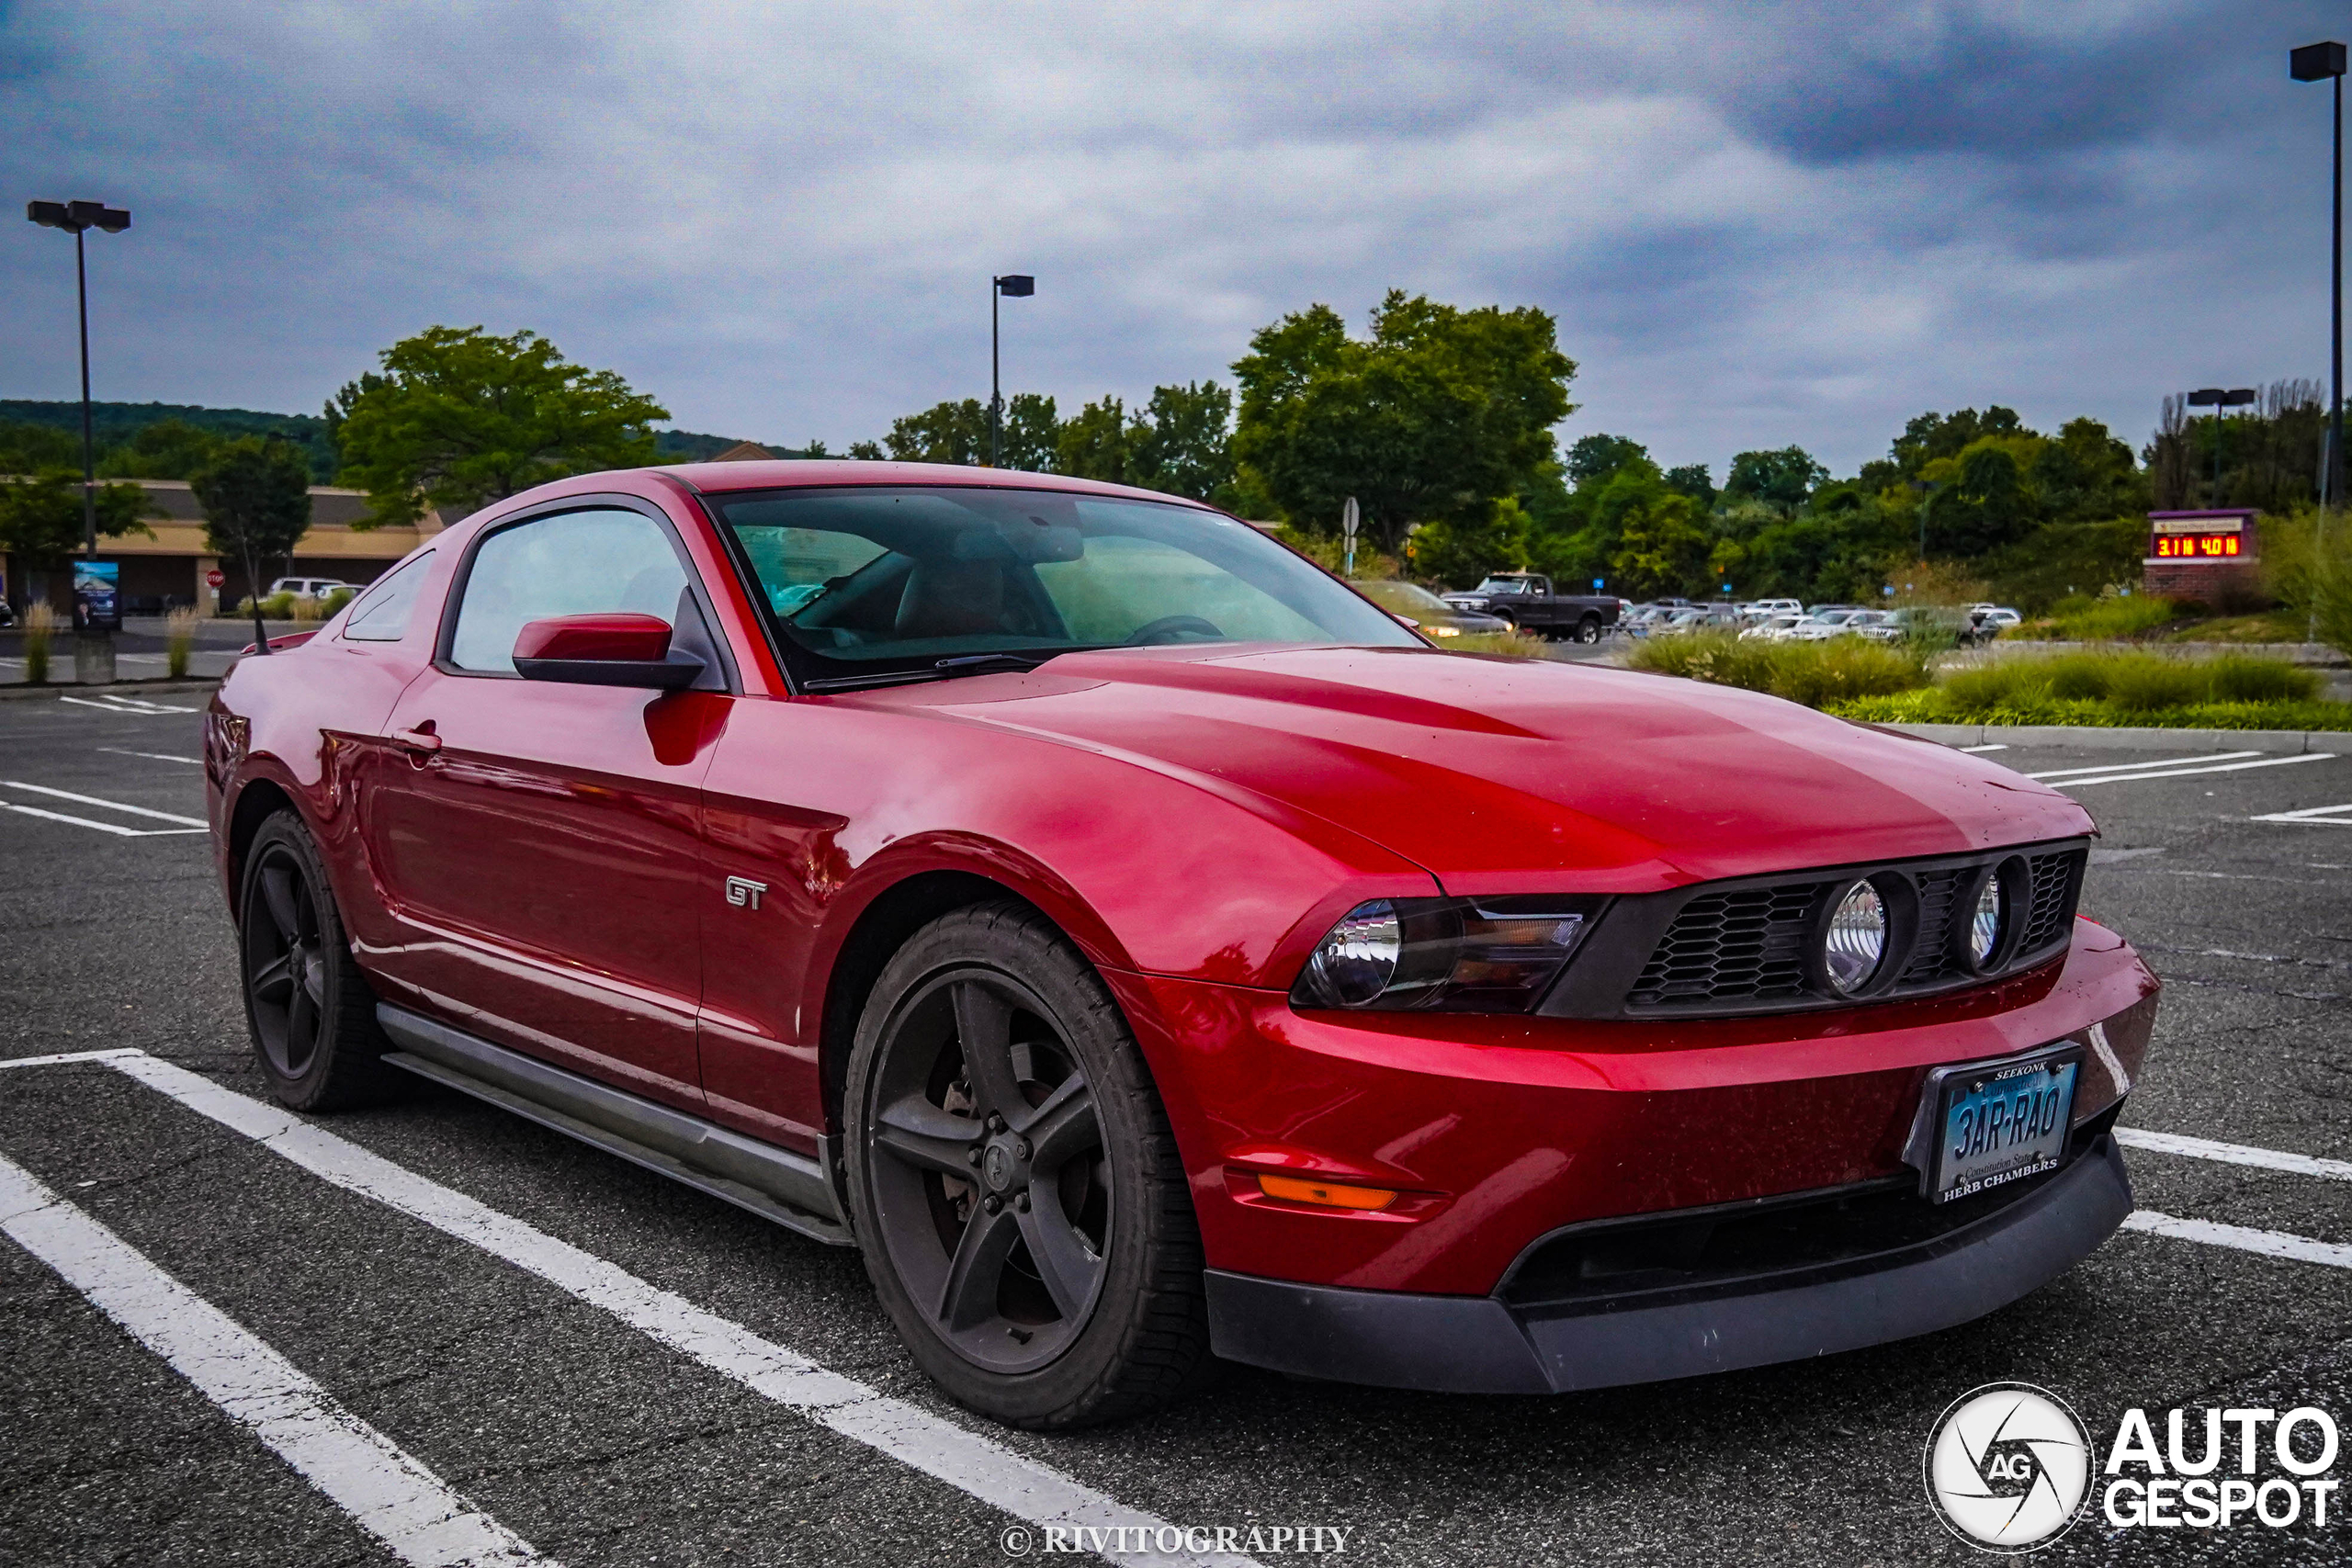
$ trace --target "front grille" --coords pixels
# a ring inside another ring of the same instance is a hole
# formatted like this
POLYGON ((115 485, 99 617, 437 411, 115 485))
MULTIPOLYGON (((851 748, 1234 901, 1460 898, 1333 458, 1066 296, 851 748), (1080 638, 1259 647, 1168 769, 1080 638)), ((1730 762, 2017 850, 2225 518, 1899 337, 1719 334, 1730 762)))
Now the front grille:
MULTIPOLYGON (((1906 998, 1999 977, 1976 974, 1953 956, 1958 924, 1973 917, 1975 880, 1985 869, 2021 852, 2004 850, 1970 855, 1788 874, 1617 900, 1558 987, 1538 1010, 1554 1016, 1702 1015, 1767 1011, 1906 998), (1891 874, 1905 879, 1917 897, 1917 924, 1892 981, 1863 998, 1843 998, 1815 987, 1811 953, 1827 901, 1856 877, 1891 874), (1611 971, 1634 979, 1611 985, 1611 971)), ((2086 847, 2071 844, 2022 851, 2028 874, 2022 905, 2014 907, 2021 934, 1999 975, 2014 973, 2052 957, 2068 941, 2086 847)))
POLYGON ((1706 894, 1690 901, 1658 943, 1628 998, 1629 1006, 1652 1007, 1669 1002, 1794 998, 1805 995, 1807 981, 1806 946, 1819 904, 1835 885, 1824 882, 1706 894))
POLYGON ((1914 1173, 1843 1189, 1573 1225, 1537 1240, 1510 1268, 1496 1293, 1510 1306, 1567 1313, 1603 1310, 1638 1296, 1697 1294, 1769 1285, 1776 1277, 1841 1266, 1926 1246, 2000 1213, 2052 1182, 2075 1159, 2091 1154, 2117 1119, 2120 1106, 2109 1108, 2074 1130, 2061 1170, 2013 1182, 1938 1206, 1922 1197, 1914 1173))
POLYGON ((2031 953, 2049 946, 2067 934, 2077 896, 2079 872, 2087 855, 2081 850, 2069 850, 2028 856, 2030 872, 2031 895, 2020 951, 2031 953))

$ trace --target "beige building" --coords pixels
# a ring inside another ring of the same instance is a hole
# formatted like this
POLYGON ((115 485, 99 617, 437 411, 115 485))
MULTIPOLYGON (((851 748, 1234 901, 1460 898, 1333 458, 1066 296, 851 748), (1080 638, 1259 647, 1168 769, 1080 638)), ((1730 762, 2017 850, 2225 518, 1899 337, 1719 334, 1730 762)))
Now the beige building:
MULTIPOLYGON (((227 579, 218 592, 218 604, 232 609, 251 592, 241 562, 209 551, 201 511, 186 481, 139 480, 164 514, 145 520, 154 537, 133 534, 100 541, 96 559, 118 562, 126 614, 152 614, 187 604, 212 610, 216 593, 205 581, 218 568, 227 579)), ((364 527, 369 514, 363 491, 332 487, 311 487, 312 522, 290 559, 262 562, 263 588, 279 576, 330 578, 358 585, 368 582, 444 526, 439 514, 428 513, 418 526, 364 527)), ((7 596, 19 608, 25 602, 28 582, 22 563, 11 558, 6 558, 7 596)), ((47 574, 48 597, 62 609, 68 606, 70 573, 54 570, 47 574)))

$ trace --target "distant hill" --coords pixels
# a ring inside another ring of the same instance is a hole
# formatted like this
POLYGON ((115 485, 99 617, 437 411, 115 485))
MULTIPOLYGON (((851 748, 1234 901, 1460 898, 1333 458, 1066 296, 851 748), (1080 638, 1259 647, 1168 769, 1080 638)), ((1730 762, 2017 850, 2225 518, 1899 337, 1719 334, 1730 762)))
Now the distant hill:
MULTIPOLYGON (((306 449, 316 483, 332 484, 338 461, 319 416, 160 403, 92 402, 93 444, 101 455, 109 447, 128 440, 148 426, 170 419, 232 438, 250 434, 278 435, 306 449)), ((78 442, 82 408, 78 401, 0 400, 0 421, 64 431, 78 442)), ((698 462, 741 442, 741 437, 674 430, 656 432, 657 457, 662 462, 698 462)), ((775 443, 759 444, 783 457, 798 456, 797 452, 775 443)))

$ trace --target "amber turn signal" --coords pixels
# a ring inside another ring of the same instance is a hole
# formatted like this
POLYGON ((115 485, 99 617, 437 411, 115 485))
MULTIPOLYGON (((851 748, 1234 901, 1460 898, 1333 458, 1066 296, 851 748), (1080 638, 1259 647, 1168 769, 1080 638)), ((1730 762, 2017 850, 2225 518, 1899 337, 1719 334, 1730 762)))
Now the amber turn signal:
POLYGON ((1376 1211, 1387 1209, 1399 1196, 1394 1190, 1261 1173, 1258 1179, 1263 1192, 1270 1197, 1284 1201, 1358 1211, 1376 1211))

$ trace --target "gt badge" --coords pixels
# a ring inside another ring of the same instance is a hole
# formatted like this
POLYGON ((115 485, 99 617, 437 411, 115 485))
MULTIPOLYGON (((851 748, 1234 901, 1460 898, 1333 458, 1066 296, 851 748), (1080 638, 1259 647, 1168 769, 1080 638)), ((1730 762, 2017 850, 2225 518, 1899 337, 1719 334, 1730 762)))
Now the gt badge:
POLYGON ((730 875, 727 877, 724 885, 727 901, 731 906, 741 908, 747 907, 755 912, 760 908, 763 895, 767 891, 767 885, 742 877, 730 875))

